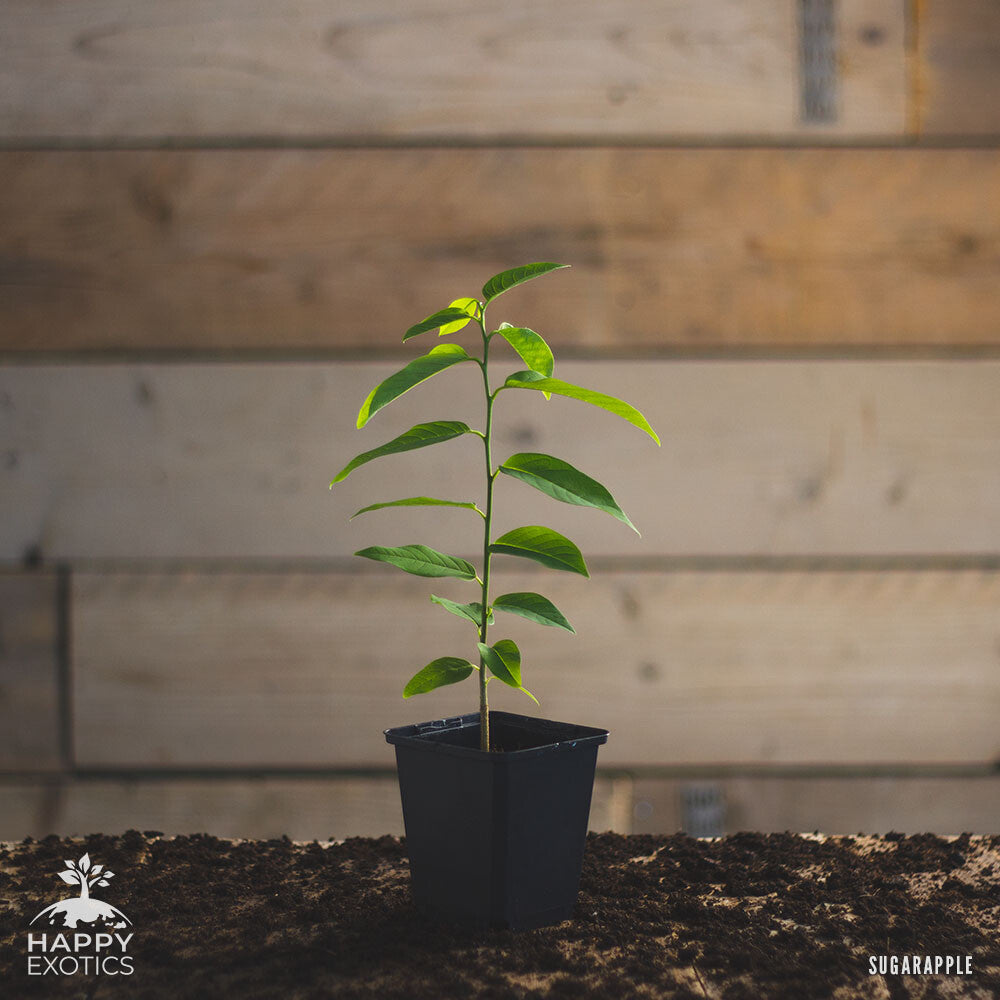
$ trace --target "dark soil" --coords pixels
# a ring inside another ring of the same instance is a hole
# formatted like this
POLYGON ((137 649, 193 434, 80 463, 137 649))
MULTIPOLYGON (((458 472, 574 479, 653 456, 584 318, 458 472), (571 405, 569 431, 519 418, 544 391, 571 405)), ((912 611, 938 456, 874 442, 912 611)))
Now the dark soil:
POLYGON ((5 997, 154 998, 492 998, 665 998, 743 1000, 756 998, 961 997, 1000 998, 1000 837, 939 838, 932 835, 842 838, 741 834, 707 842, 683 836, 590 836, 575 919, 550 928, 522 933, 468 930, 424 918, 410 904, 405 841, 389 837, 332 843, 234 842, 203 836, 167 838, 132 831, 121 837, 53 838, 0 847, 0 995, 5 997), (57 872, 85 852, 117 874, 110 887, 95 891, 132 919, 135 972, 130 976, 27 976, 27 925, 44 906, 76 891, 58 881, 57 872), (971 976, 869 974, 869 955, 972 955, 971 976))

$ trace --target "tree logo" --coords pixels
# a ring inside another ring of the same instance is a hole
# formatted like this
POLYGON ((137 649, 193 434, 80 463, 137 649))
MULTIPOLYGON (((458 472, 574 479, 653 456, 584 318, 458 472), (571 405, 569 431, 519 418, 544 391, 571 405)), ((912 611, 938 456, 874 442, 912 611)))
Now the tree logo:
POLYGON ((118 929, 131 925, 131 921, 119 910, 111 904, 92 897, 90 889, 109 885, 114 873, 105 869, 100 864, 92 865, 88 854, 84 854, 77 862, 65 861, 67 869, 58 873, 60 878, 69 885, 79 885, 80 891, 78 897, 69 897, 52 904, 44 909, 31 921, 32 925, 47 918, 50 926, 75 928, 81 923, 89 925, 97 924, 118 929))
POLYGON ((64 883, 79 887, 79 895, 67 897, 45 907, 31 922, 30 927, 39 924, 58 929, 56 934, 28 932, 28 975, 70 975, 78 971, 116 975, 129 975, 133 972, 132 959, 127 952, 133 933, 119 933, 131 925, 131 921, 116 907, 91 895, 92 889, 109 886, 114 874, 99 864, 92 864, 87 853, 76 862, 65 860, 66 869, 58 873, 64 883))

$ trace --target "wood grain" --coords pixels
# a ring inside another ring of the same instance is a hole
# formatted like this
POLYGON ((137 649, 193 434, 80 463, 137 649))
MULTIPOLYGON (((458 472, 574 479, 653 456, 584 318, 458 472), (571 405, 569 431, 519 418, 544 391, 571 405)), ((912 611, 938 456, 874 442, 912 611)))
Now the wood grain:
MULTIPOLYGON (((351 836, 403 835, 403 822, 395 773, 371 776, 314 778, 300 777, 230 777, 224 776, 156 779, 124 776, 95 779, 65 779, 45 784, 9 779, 0 781, 0 841, 32 837, 84 835, 93 832, 118 835, 129 829, 158 830, 168 835, 202 832, 221 837, 266 839, 286 835, 296 840, 339 839, 351 836)), ((631 815, 630 781, 623 779, 597 775, 591 809, 591 829, 625 831, 631 815)))
MULTIPOLYGON (((525 524, 550 524, 578 543, 587 556, 840 556, 985 555, 1000 553, 1000 395, 1000 361, 577 362, 559 365, 561 377, 632 401, 662 434, 663 448, 618 418, 579 402, 516 390, 500 394, 496 406, 496 461, 525 450, 557 455, 607 484, 644 537, 597 511, 561 504, 505 476, 497 488, 497 533, 525 524)), ((347 363, 0 366, 0 435, 16 461, 0 467, 6 517, 0 518, 0 559, 17 560, 30 548, 49 559, 324 558, 348 556, 366 545, 420 542, 472 558, 481 550, 481 522, 473 512, 403 508, 347 518, 367 503, 420 494, 481 500, 480 448, 473 437, 370 463, 330 492, 327 484, 348 459, 425 420, 460 419, 482 423, 481 383, 473 366, 457 366, 380 412, 362 432, 354 429, 357 408, 368 389, 396 368, 395 364, 347 363)), ((521 365, 497 354, 501 373, 521 365)))
MULTIPOLYGON (((545 592, 578 627, 577 637, 501 615, 493 638, 512 637, 522 647, 524 683, 540 698, 540 710, 510 688, 491 687, 493 707, 611 728, 613 737, 600 753, 602 766, 681 764, 980 764, 1000 759, 997 616, 1000 574, 970 571, 600 572, 589 583, 549 572, 517 573, 504 569, 497 587, 545 592)), ((472 627, 428 603, 431 591, 461 600, 462 582, 428 584, 385 571, 365 574, 76 574, 72 594, 76 760, 91 767, 273 765, 392 766, 381 729, 476 710, 476 692, 469 682, 406 703, 399 697, 404 680, 434 657, 474 652, 472 627)))
POLYGON ((57 587, 55 574, 44 572, 0 572, 0 770, 45 770, 59 767, 60 761, 59 702, 58 691, 57 587))
POLYGON ((271 838, 288 835, 296 839, 321 839, 403 832, 398 789, 393 775, 380 779, 225 778, 149 780, 130 778, 87 780, 66 779, 46 785, 9 780, 0 784, 0 839, 13 840, 26 836, 43 837, 52 833, 67 836, 98 832, 120 834, 129 829, 159 830, 169 835, 202 832, 225 837, 271 838))
POLYGON ((1000 237, 1000 152, 992 150, 552 149, 249 150, 0 153, 0 351, 391 350, 402 356, 401 332, 461 294, 476 294, 490 274, 529 260, 571 262, 573 269, 517 290, 495 307, 495 319, 514 318, 544 333, 558 350, 610 355, 733 348, 814 348, 997 345, 1000 341, 1000 298, 994 293, 1000 237))
MULTIPOLYGON (((84 835, 96 831, 118 835, 128 829, 159 830, 169 835, 203 832, 222 837, 272 838, 287 835, 296 841, 403 833, 396 776, 383 776, 312 779, 286 777, 157 779, 129 777, 55 781, 48 785, 8 778, 0 781, 0 842, 32 837, 84 835)), ((820 830, 833 833, 959 831, 990 833, 996 830, 1000 806, 1000 781, 994 778, 822 778, 804 777, 707 777, 697 784, 716 788, 724 802, 724 830, 729 833, 747 829, 769 832, 820 830)), ((670 833, 684 828, 681 793, 692 783, 676 779, 612 777, 597 774, 589 828, 624 833, 670 833)))
MULTIPOLYGON (((939 777, 822 778, 804 777, 749 777, 708 779, 699 783, 700 788, 707 784, 723 797, 724 807, 723 831, 798 832, 818 831, 829 834, 884 834, 892 831, 909 834, 933 832, 944 836, 963 832, 994 834, 1000 822, 1000 777, 969 778, 939 777)), ((638 779, 634 788, 635 802, 631 833, 668 833, 684 828, 682 798, 687 782, 664 779, 638 779)))
POLYGON ((919 55, 916 101, 918 108, 918 124, 921 134, 931 137, 1000 137, 1000 6, 990 0, 926 0, 916 5, 919 55))
POLYGON ((671 0, 652 8, 641 0, 623 0, 611 7, 596 0, 515 1, 496 8, 453 0, 351 0, 332 7, 317 0, 298 0, 254 8, 235 0, 176 0, 170 4, 111 0, 83 5, 66 0, 41 6, 28 0, 7 0, 0 12, 0 134, 19 140, 47 138, 260 137, 404 140, 418 138, 553 138, 864 135, 900 136, 905 98, 903 4, 898 0, 844 0, 836 48, 841 78, 837 121, 820 129, 802 126, 799 113, 795 0, 719 0, 698 5, 671 0))

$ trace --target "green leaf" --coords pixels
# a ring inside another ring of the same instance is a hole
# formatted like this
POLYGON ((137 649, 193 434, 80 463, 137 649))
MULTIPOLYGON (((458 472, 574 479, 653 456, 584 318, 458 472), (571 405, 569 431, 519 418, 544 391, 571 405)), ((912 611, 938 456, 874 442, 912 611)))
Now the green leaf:
POLYGON ((411 327, 406 332, 403 337, 404 342, 412 338, 435 329, 458 324, 455 329, 461 329, 472 317, 465 308, 457 304, 460 302, 476 300, 457 300, 448 307, 437 312, 411 327))
POLYGON ((522 685, 520 668, 521 656, 517 645, 509 638, 496 643, 491 647, 482 643, 477 643, 483 661, 493 675, 506 684, 526 694, 538 705, 538 699, 522 685))
POLYGON ((510 288, 536 277, 557 269, 564 268, 570 266, 548 262, 536 262, 504 271, 494 276, 483 286, 484 304, 488 303, 510 288))
POLYGON ((534 331, 528 328, 512 326, 503 322, 494 333, 504 337, 531 370, 547 377, 552 375, 554 364, 553 353, 544 339, 534 331))
POLYGON ((457 308, 467 313, 467 318, 443 325, 439 331, 439 336, 445 336, 457 332, 465 327, 471 319, 478 318, 479 314, 479 303, 476 299, 467 297, 454 300, 448 308, 457 308))
POLYGON ((362 428, 377 411, 403 394, 432 376, 458 363, 473 360, 460 345, 449 343, 437 345, 427 354, 414 360, 374 388, 362 404, 357 419, 357 427, 362 428))
MULTIPOLYGON (((431 601, 438 604, 456 616, 466 619, 474 623, 477 627, 481 627, 482 606, 479 602, 464 604, 457 603, 448 599, 432 595, 431 601)), ((494 624, 494 616, 491 610, 487 624, 494 624)))
POLYGON ((582 553, 572 541, 550 528, 542 526, 524 526, 508 532, 497 539, 489 547, 491 552, 513 555, 531 559, 551 568, 573 572, 589 577, 582 553))
POLYGON ((391 507, 428 506, 445 506, 470 509, 482 513, 474 502, 459 502, 421 496, 390 501, 372 504, 362 508, 351 515, 351 519, 363 513, 391 507))
POLYGON ((521 685, 520 664, 520 654, 518 648, 514 642, 509 640, 502 640, 491 647, 482 643, 477 643, 478 649, 491 673, 506 684, 516 688, 521 685))
POLYGON ((393 565, 411 574, 424 577, 454 577, 462 579, 475 579, 477 574, 474 567, 465 560, 445 554, 426 546, 417 543, 396 547, 372 546, 356 552, 355 555, 393 565))
POLYGON ((476 667, 467 660, 455 657, 442 657, 432 661, 415 674, 407 683, 403 691, 403 697, 408 698, 414 695, 428 692, 442 686, 459 682, 469 677, 476 667))
POLYGON ((494 609, 508 612, 542 625, 553 626, 575 633, 575 630, 565 617, 553 603, 541 595, 531 592, 517 592, 502 595, 496 598, 493 603, 494 609))
POLYGON ((462 421, 435 421, 415 425, 407 431, 383 445, 355 457, 342 469, 330 483, 330 487, 343 480, 356 468, 379 457, 421 448, 446 441, 467 433, 475 433, 462 421))
POLYGON ((523 388, 556 394, 580 400, 599 407, 618 416, 643 430, 659 445, 660 441, 646 419, 639 411, 623 400, 558 379, 545 377, 540 377, 538 373, 528 371, 515 373, 509 376, 501 388, 523 388))
POLYGON ((592 507, 610 514, 627 525, 639 534, 637 529, 604 486, 566 462, 552 456, 538 453, 519 453, 509 457, 498 469, 504 474, 519 479, 557 500, 574 505, 592 507))

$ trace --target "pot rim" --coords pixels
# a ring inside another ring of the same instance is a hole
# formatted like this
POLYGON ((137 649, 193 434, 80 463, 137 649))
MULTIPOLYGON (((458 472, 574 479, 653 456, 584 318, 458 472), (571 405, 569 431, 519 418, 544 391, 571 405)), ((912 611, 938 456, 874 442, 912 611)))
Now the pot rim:
POLYGON ((516 726, 544 737, 552 737, 549 741, 536 746, 520 750, 488 752, 475 747, 464 747, 435 739, 440 735, 479 726, 481 716, 477 712, 383 730, 387 743, 419 750, 441 753, 449 756, 476 757, 497 762, 518 760, 549 753, 569 751, 579 747, 600 745, 607 742, 609 730, 500 711, 490 710, 490 719, 516 726))

